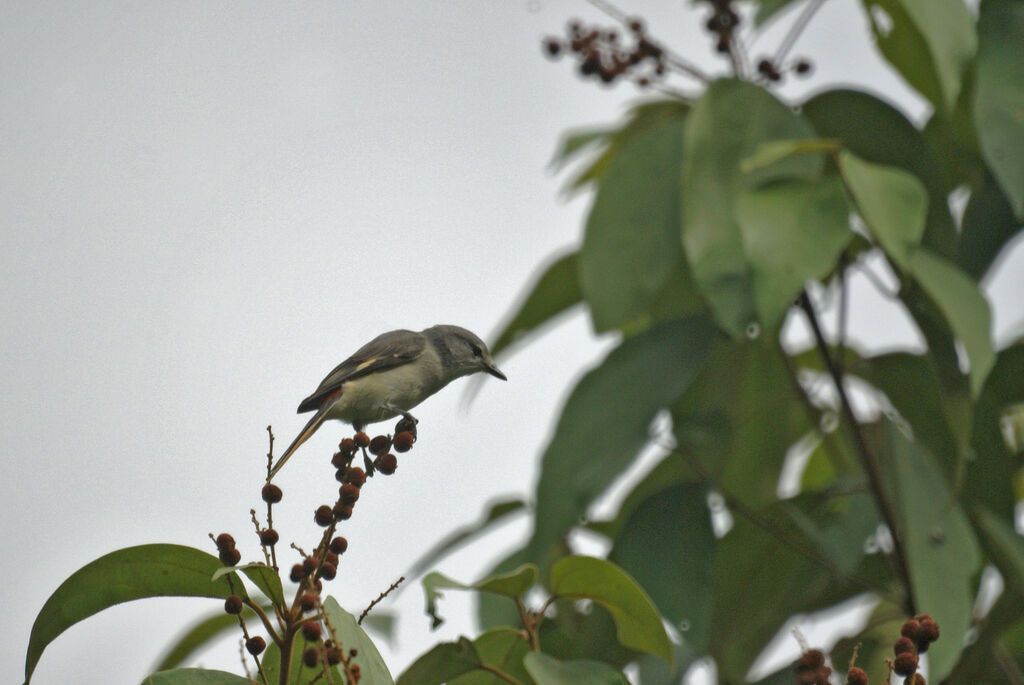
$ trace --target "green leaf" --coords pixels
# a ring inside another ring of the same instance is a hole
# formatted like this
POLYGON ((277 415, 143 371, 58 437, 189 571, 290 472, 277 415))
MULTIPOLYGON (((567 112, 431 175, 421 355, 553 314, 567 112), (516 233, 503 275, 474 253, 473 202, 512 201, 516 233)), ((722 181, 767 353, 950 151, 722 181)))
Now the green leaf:
POLYGON ((842 185, 836 177, 821 181, 786 181, 750 190, 739 195, 735 212, 752 278, 755 306, 762 325, 774 330, 780 326, 785 313, 795 297, 809 280, 822 278, 835 268, 838 257, 853 235, 849 228, 849 211, 842 185))
POLYGON ((457 642, 439 643, 415 660, 399 677, 396 682, 397 685, 439 685, 453 679, 476 670, 482 661, 471 641, 461 636, 457 642))
POLYGON ((1024 55, 1020 48, 1024 31, 1024 5, 1018 2, 987 2, 982 3, 978 25, 980 45, 978 50, 974 105, 973 110, 976 129, 983 158, 1008 199, 1017 218, 1024 221, 1024 84, 1024 55))
MULTIPOLYGON (((844 665, 849 663, 855 648, 857 652, 856 665, 866 671, 869 683, 887 684, 891 681, 888 667, 885 660, 893 657, 893 644, 900 634, 901 625, 911 616, 905 615, 902 609, 882 600, 875 608, 868 619, 866 628, 857 634, 840 640, 832 649, 830 654, 833 665, 844 665)), ((945 635, 940 639, 947 639, 945 635)))
POLYGON ((972 395, 977 396, 995 360, 991 339, 991 323, 988 305, 976 283, 954 265, 924 249, 918 249, 910 257, 908 266, 917 281, 942 312, 957 338, 963 345, 970 363, 969 375, 972 395))
POLYGON ((845 182, 873 236, 898 266, 905 268, 911 251, 920 243, 924 230, 928 198, 924 186, 915 176, 894 167, 867 162, 844 150, 839 157, 839 167, 845 182))
POLYGON ((405 575, 409 577, 418 576, 445 556, 466 543, 486 533, 495 526, 505 521, 509 516, 523 511, 527 504, 519 498, 514 499, 502 500, 492 502, 483 516, 478 522, 461 527, 451 532, 418 559, 405 575))
POLYGON ((842 89, 821 92, 801 105, 801 112, 814 126, 819 135, 839 139, 844 147, 865 161, 896 167, 913 174, 924 184, 928 197, 926 224, 921 243, 946 256, 953 256, 959 238, 946 200, 952 187, 941 171, 942 167, 922 132, 897 109, 883 100, 864 92, 842 89))
POLYGON ((1024 538, 1016 532, 1012 523, 993 513, 984 507, 978 507, 974 515, 978 531, 983 535, 982 539, 988 552, 988 556, 997 567, 1005 582, 1015 593, 1024 594, 1024 538))
POLYGON ((582 556, 570 556, 559 560, 551 568, 550 588, 553 595, 576 599, 589 599, 601 605, 611 613, 616 623, 619 642, 625 646, 659 656, 671 664, 673 657, 671 645, 660 616, 651 599, 635 580, 619 567, 606 560, 582 556))
POLYGON ((504 326, 491 348, 492 355, 496 358, 514 344, 549 321, 582 301, 578 272, 578 254, 574 252, 559 257, 546 266, 518 307, 508 323, 504 326))
MULTIPOLYGON (((480 626, 485 629, 508 626, 519 625, 521 621, 518 611, 513 602, 509 602, 507 597, 490 593, 475 593, 477 607, 476 616, 480 626)), ((529 556, 525 548, 520 548, 508 553, 485 572, 485 577, 490 577, 512 573, 529 562, 529 556)))
POLYGON ((359 654, 353 660, 360 667, 362 682, 375 685, 393 685, 394 681, 389 670, 371 638, 363 630, 358 624, 355 617, 341 607, 333 597, 327 597, 323 604, 326 621, 332 630, 334 639, 348 650, 357 649, 359 654))
POLYGON ((152 674, 142 681, 142 685, 250 685, 251 680, 228 672, 193 668, 183 668, 185 669, 166 670, 152 674))
POLYGON ((759 27, 773 19, 779 12, 795 2, 795 0, 760 0, 757 3, 758 9, 754 19, 755 26, 759 27))
POLYGON ((267 598, 279 605, 284 603, 282 583, 276 571, 261 562, 253 562, 231 567, 222 567, 213 574, 212 580, 216 580, 225 575, 240 571, 250 579, 264 594, 267 598))
MULTIPOLYGON (((228 632, 238 630, 238 620, 237 616, 226 614, 223 610, 219 610, 194 624, 166 648, 165 654, 153 669, 155 671, 165 671, 177 667, 203 646, 212 642, 228 632)), ((255 617, 255 613, 250 608, 245 607, 241 616, 247 620, 255 617)))
POLYGON ((649 438, 648 427, 659 410, 672 404, 697 373, 718 334, 712 323, 705 317, 695 316, 681 320, 665 322, 625 340, 596 368, 588 372, 573 391, 562 411, 552 439, 543 454, 540 479, 537 488, 536 526, 530 545, 532 560, 542 559, 547 548, 575 524, 590 504, 626 468, 649 438))
MULTIPOLYGON (((294 634, 291 649, 291 655, 287 678, 288 685, 311 685, 325 682, 322 664, 315 667, 305 666, 302 657, 303 652, 310 645, 305 640, 300 631, 294 634)), ((267 683, 278 683, 281 676, 281 651, 277 644, 271 641, 262 655, 261 666, 266 677, 267 683)), ((336 667, 332 667, 330 670, 334 683, 344 682, 340 673, 336 667)))
POLYGON ((986 172, 979 185, 972 193, 964 213, 962 223, 962 234, 955 262, 974 279, 981 280, 1010 240, 1021 231, 1021 222, 1016 219, 1007 199, 990 173, 986 172))
POLYGON ((938 110, 951 111, 959 94, 965 69, 974 55, 978 43, 973 20, 963 0, 862 0, 871 22, 874 35, 882 54, 901 73, 908 83, 933 103, 938 110))
POLYGON ((541 652, 530 652, 524 659, 524 666, 538 685, 630 685, 624 676, 617 670, 601 662, 580 660, 562 662, 541 652))
POLYGON ((69 577, 50 597, 39 612, 33 625, 26 657, 25 674, 26 685, 45 647, 70 626, 110 606, 137 599, 159 596, 183 596, 225 598, 231 594, 247 597, 241 581, 233 576, 233 592, 226 579, 213 582, 211 577, 222 565, 218 558, 200 550, 184 546, 167 544, 153 544, 127 548, 110 553, 84 566, 69 577))
POLYGON ((684 261, 679 238, 679 208, 677 200, 682 151, 682 136, 685 110, 679 115, 654 124, 622 145, 601 181, 586 226, 579 258, 579 278, 584 297, 588 303, 595 330, 599 332, 619 327, 641 318, 676 266, 684 261))
MULTIPOLYGON (((485 632, 472 642, 482 664, 493 668, 525 685, 533 682, 523 664, 523 658, 530 650, 529 644, 525 640, 521 631, 513 628, 497 628, 485 632)), ((450 681, 450 685, 506 685, 509 681, 490 672, 479 669, 450 681)))
MULTIPOLYGON (((609 559, 635 578, 649 594, 662 615, 670 621, 695 651, 706 651, 711 609, 712 560, 716 541, 707 504, 707 487, 700 483, 686 483, 670 487, 649 497, 640 503, 626 521, 615 541, 609 559)), ((668 458, 681 462, 677 456, 668 458)))
POLYGON ((444 621, 437 613, 437 600, 442 596, 441 589, 476 590, 500 595, 511 598, 520 598, 536 582, 538 571, 534 564, 524 564, 513 572, 489 576, 473 584, 465 584, 449 578, 438 572, 429 573, 422 579, 426 600, 426 613, 432 617, 433 627, 438 627, 444 621))
POLYGON ((920 443, 908 441, 892 423, 885 422, 882 434, 881 456, 888 467, 889 496, 894 503, 912 586, 911 591, 917 611, 930 614, 941 627, 943 638, 929 648, 929 679, 939 683, 955 665, 964 646, 963 636, 971 623, 974 598, 972 588, 973 579, 981 564, 981 556, 970 525, 933 458, 920 443))
POLYGON ((746 174, 741 171, 742 162, 756 154, 763 143, 815 138, 812 128, 764 89, 742 81, 720 80, 711 84, 686 120, 683 144, 681 210, 683 244, 695 281, 708 300, 719 322, 731 335, 740 336, 756 317, 753 279, 740 227, 733 213, 736 199, 740 193, 771 181, 815 178, 824 167, 824 159, 819 155, 786 156, 773 164, 746 174))
POLYGON ((760 144, 754 154, 740 161, 740 170, 744 173, 749 173, 766 168, 790 156, 829 153, 838 153, 841 146, 839 140, 816 138, 804 140, 786 140, 772 141, 760 144))

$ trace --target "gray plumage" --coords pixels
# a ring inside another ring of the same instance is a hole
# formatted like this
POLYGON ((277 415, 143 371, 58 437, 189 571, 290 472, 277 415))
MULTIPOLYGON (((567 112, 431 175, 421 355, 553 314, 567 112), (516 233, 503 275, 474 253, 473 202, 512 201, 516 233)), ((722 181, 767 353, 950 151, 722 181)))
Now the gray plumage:
POLYGON ((437 325, 419 332, 401 329, 381 334, 363 346, 329 373, 314 391, 299 404, 298 413, 317 411, 270 471, 268 480, 274 476, 296 449, 312 435, 326 419, 336 419, 350 423, 357 431, 369 424, 402 415, 457 378, 482 371, 506 381, 505 376, 495 365, 486 345, 475 334, 461 327, 450 325, 437 325))

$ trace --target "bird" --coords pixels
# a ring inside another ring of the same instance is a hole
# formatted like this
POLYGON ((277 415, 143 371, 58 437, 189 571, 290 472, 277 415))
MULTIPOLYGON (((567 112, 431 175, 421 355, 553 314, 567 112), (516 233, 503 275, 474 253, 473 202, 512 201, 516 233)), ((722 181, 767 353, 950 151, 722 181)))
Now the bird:
POLYGON ((470 330, 454 325, 436 325, 418 332, 402 329, 385 332, 367 343, 333 369, 312 393, 299 404, 297 413, 316 412, 267 474, 267 483, 273 478, 297 449, 316 432, 325 420, 334 419, 349 423, 358 433, 368 424, 386 420, 400 415, 416 424, 416 419, 408 411, 458 378, 482 371, 504 381, 508 378, 495 364, 486 344, 470 330))

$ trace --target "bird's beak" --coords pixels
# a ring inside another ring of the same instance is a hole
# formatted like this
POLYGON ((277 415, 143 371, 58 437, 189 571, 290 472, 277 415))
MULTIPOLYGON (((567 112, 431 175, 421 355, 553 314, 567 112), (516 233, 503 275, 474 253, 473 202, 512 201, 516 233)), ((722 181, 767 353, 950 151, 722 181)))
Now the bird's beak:
POLYGON ((494 364, 493 362, 485 362, 484 370, 491 375, 504 381, 507 381, 507 378, 504 373, 499 370, 494 364))

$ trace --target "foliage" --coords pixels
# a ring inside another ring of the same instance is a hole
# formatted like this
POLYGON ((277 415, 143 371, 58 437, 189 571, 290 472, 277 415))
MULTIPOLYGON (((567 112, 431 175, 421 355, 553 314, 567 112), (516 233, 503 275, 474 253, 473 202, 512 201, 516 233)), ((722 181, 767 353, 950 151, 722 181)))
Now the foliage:
MULTIPOLYGON (((811 63, 785 57, 821 2, 755 1, 754 24, 790 20, 793 27, 773 56, 752 60, 743 50, 741 17, 728 0, 707 0, 708 32, 732 74, 712 79, 657 40, 642 20, 608 10, 621 25, 613 29, 571 23, 566 36, 543 43, 549 57, 573 56, 581 76, 609 83, 625 79, 662 93, 634 107, 624 122, 566 136, 555 164, 576 166, 570 189, 595 193, 579 250, 555 257, 510 316, 493 349, 503 355, 573 306, 585 307, 596 332, 615 332, 620 342, 570 393, 541 460, 530 539, 481 580, 463 583, 432 572, 423 578, 428 614, 437 625, 443 590, 479 594, 482 634, 435 645, 394 681, 400 685, 625 683, 625 668, 643 685, 681 684, 695 659, 712 657, 722 683, 746 683, 755 660, 792 616, 831 609, 854 598, 875 601, 874 614, 832 648, 833 666, 851 667, 850 682, 886 682, 892 671, 912 673, 926 648, 931 682, 1024 682, 1024 540, 1013 528, 1023 480, 1020 406, 1024 403, 1024 342, 993 348, 989 306, 979 286, 1024 221, 1024 2, 982 0, 977 17, 959 0, 862 0, 882 57, 932 106, 921 127, 876 94, 828 88, 802 101, 784 101, 774 89, 781 79, 810 73, 811 63), (928 344, 924 352, 851 350, 845 320, 828 332, 820 321, 828 307, 845 316, 850 271, 870 272, 881 260, 899 283, 892 293, 928 344), (588 520, 592 507, 644 452, 655 462, 607 520, 588 520), (985 566, 1000 572, 1006 588, 984 617, 974 614, 985 566), (608 559, 579 556, 572 542, 581 527, 607 541, 608 559), (784 331, 801 320, 813 336, 809 346, 782 345, 784 331), (855 412, 849 397, 853 385, 880 413, 855 412), (685 96, 672 85, 680 78, 700 86, 697 97, 685 96), (967 202, 963 212, 950 211, 953 194, 967 202)), ((116 551, 75 572, 54 594, 37 617, 26 658, 26 684, 45 647, 70 625, 116 603, 157 595, 204 596, 223 601, 230 615, 204 619, 180 639, 147 684, 249 682, 232 674, 174 667, 229 624, 242 627, 261 683, 391 683, 393 677, 355 618, 319 590, 336 572, 335 527, 350 515, 365 477, 351 479, 353 455, 392 439, 357 436, 335 464, 344 483, 338 503, 317 512, 325 536, 291 575, 295 594, 284 591, 269 530, 256 523, 267 558, 240 566, 233 542, 217 537, 218 558, 191 548, 155 544, 116 551), (247 630, 253 621, 270 639, 265 652, 247 630)), ((428 553, 416 573, 526 505, 519 498, 491 505, 479 523, 457 530, 428 553)), ((796 672, 773 675, 763 682, 824 682, 830 672, 820 651, 805 649, 796 672)))

